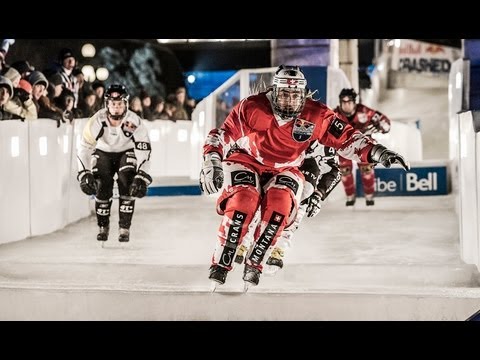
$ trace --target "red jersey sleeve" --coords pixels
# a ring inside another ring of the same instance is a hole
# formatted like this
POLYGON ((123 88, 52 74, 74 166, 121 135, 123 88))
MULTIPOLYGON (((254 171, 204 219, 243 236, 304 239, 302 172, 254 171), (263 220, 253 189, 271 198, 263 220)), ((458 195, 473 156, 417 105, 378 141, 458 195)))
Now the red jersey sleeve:
POLYGON ((334 147, 340 156, 359 162, 369 162, 368 155, 374 144, 370 138, 364 135, 359 131, 355 129, 343 119, 339 118, 336 114, 332 112, 324 123, 325 128, 320 141, 323 145, 334 147))
POLYGON ((238 139, 244 136, 250 131, 247 122, 246 109, 246 103, 248 98, 241 101, 233 108, 220 128, 215 128, 210 131, 203 147, 203 155, 213 152, 217 152, 221 157, 223 159, 225 155, 235 143, 238 139))

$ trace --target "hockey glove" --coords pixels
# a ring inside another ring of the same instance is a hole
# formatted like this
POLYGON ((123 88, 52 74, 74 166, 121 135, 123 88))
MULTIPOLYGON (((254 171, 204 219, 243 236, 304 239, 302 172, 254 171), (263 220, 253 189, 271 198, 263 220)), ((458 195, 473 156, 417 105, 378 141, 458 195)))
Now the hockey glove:
POLYGON ((88 195, 95 195, 97 191, 97 183, 91 171, 87 170, 83 170, 78 174, 77 178, 80 182, 80 187, 83 192, 88 195))
POLYGON ((209 153, 204 156, 204 160, 201 171, 200 176, 200 185, 202 192, 203 192, 209 195, 217 192, 221 189, 223 185, 224 177, 220 156, 216 153, 209 153))
POLYGON ((303 204, 308 203, 306 211, 307 217, 315 217, 320 212, 321 208, 321 196, 318 192, 314 192, 310 197, 306 199, 302 202, 303 204))
POLYGON ((402 156, 395 152, 386 148, 385 146, 379 144, 375 144, 372 148, 369 154, 369 157, 372 163, 381 163, 385 168, 390 168, 393 163, 399 163, 407 172, 410 168, 410 165, 402 156))
POLYGON ((152 177, 143 171, 141 169, 134 178, 134 179, 130 187, 130 196, 141 198, 145 196, 147 192, 148 185, 150 185, 152 181, 152 177))

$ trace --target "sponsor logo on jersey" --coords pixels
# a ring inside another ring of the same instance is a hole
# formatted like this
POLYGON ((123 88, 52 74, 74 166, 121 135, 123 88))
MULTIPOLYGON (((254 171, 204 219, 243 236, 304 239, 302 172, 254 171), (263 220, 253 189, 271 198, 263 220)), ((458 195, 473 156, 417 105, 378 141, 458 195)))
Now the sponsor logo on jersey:
POLYGON ((297 193, 299 185, 297 181, 292 178, 288 176, 283 175, 279 175, 276 179, 275 184, 283 185, 291 189, 295 195, 297 193))
POLYGON ((127 120, 126 121, 122 123, 121 127, 123 132, 126 137, 130 137, 132 136, 134 131, 136 130, 137 126, 133 123, 127 120))
POLYGON ((261 263, 266 253, 274 239, 285 216, 274 211, 268 223, 260 237, 255 245, 249 258, 253 263, 259 264, 261 263))
POLYGON ((255 175, 253 172, 244 170, 239 170, 241 171, 233 171, 231 174, 232 186, 237 185, 251 185, 255 187, 256 187, 256 180, 255 175))
POLYGON ((297 118, 294 123, 293 125, 292 134, 293 139, 297 141, 298 142, 304 142, 311 138, 311 135, 312 137, 315 126, 315 124, 306 120, 297 118))
POLYGON ((131 205, 122 205, 124 204, 120 205, 119 211, 125 213, 133 213, 133 206, 131 205))
POLYGON ((242 229, 246 218, 246 214, 239 211, 235 211, 232 218, 229 229, 227 237, 219 262, 220 265, 228 267, 232 264, 239 241, 242 229))
POLYGON ((338 139, 342 134, 347 124, 343 121, 337 118, 335 118, 329 127, 328 132, 330 132, 334 137, 338 139))

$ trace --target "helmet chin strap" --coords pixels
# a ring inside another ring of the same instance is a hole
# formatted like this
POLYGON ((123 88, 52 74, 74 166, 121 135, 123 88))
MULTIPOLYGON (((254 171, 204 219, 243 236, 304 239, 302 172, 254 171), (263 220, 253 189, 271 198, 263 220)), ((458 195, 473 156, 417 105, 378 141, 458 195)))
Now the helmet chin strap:
POLYGON ((124 116, 124 114, 118 115, 113 115, 109 113, 109 117, 113 120, 122 120, 124 116))

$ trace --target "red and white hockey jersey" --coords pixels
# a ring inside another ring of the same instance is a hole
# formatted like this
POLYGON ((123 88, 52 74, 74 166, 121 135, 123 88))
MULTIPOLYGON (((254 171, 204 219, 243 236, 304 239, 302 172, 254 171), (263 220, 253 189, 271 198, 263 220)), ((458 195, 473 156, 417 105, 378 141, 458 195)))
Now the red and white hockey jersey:
POLYGON ((296 118, 285 120, 274 114, 271 103, 271 93, 263 92, 244 99, 234 107, 220 128, 216 128, 211 130, 204 145, 204 154, 215 152, 219 153, 222 159, 235 160, 236 152, 247 153, 259 163, 277 169, 296 167, 302 164, 305 156, 305 151, 311 143, 317 140, 322 144, 337 149, 339 155, 360 162, 367 162, 367 156, 373 145, 372 140, 357 131, 344 120, 338 118, 334 111, 321 102, 313 100, 307 98, 302 113, 296 118))
POLYGON ((386 133, 390 131, 391 121, 385 115, 378 111, 368 107, 362 104, 357 104, 355 111, 351 116, 347 116, 341 111, 339 106, 335 107, 335 112, 342 118, 346 118, 349 124, 363 133, 370 134, 376 132, 386 133))

